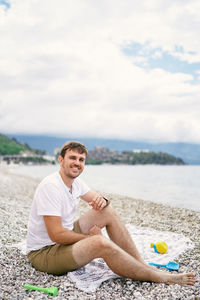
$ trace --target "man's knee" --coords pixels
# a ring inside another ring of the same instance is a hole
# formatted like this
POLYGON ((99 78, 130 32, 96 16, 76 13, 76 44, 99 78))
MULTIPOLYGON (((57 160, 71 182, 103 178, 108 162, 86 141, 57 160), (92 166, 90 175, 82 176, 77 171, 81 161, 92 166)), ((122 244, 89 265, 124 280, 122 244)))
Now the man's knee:
POLYGON ((110 247, 111 249, 111 241, 103 236, 104 235, 95 235, 90 237, 90 243, 92 244, 90 244, 97 256, 101 255, 102 253, 103 252, 109 249, 110 247))
POLYGON ((106 247, 109 241, 109 240, 102 235, 100 234, 96 235, 91 236, 91 238, 90 238, 93 245, 98 249, 100 249, 106 247))
POLYGON ((72 248, 72 255, 74 260, 78 266, 83 266, 88 263, 92 260, 96 258, 105 258, 112 254, 112 248, 114 251, 114 243, 108 239, 101 235, 93 235, 74 244, 72 248))
POLYGON ((110 206, 107 206, 104 210, 103 208, 103 212, 107 215, 109 215, 109 217, 114 218, 112 217, 117 217, 118 215, 114 208, 113 207, 109 205, 110 206))
POLYGON ((93 247, 93 251, 92 251, 95 258, 101 257, 101 258, 105 259, 111 257, 116 254, 119 250, 119 247, 114 243, 110 240, 101 235, 95 235, 93 238, 93 243, 94 241, 93 247))

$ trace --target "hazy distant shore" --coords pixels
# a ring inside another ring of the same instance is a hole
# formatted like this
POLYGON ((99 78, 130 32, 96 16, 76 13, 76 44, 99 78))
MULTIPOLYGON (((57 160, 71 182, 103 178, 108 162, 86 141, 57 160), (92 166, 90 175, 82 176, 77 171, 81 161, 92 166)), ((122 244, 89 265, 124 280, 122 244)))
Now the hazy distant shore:
MULTIPOLYGON (((169 286, 162 284, 153 284, 136 282, 125 279, 117 279, 104 282, 97 290, 95 294, 88 294, 77 289, 71 281, 65 276, 57 277, 36 271, 31 267, 26 258, 18 249, 11 247, 14 244, 19 242, 26 237, 27 222, 33 195, 39 180, 28 177, 9 173, 9 169, 5 166, 0 166, 0 226, 1 230, 0 249, 0 263, 1 271, 0 280, 1 284, 0 295, 0 299, 41 299, 49 299, 44 294, 28 293, 23 289, 23 284, 28 283, 37 285, 50 286, 54 285, 59 287, 59 293, 56 299, 135 299, 130 296, 137 291, 142 295, 142 299, 195 299, 194 296, 200 296, 200 283, 192 287, 169 286)), ((125 223, 131 223, 135 225, 152 228, 164 231, 172 231, 177 233, 181 233, 190 238, 195 244, 195 248, 179 257, 180 272, 194 272, 200 278, 200 212, 184 209, 175 208, 141 200, 115 195, 106 194, 106 196, 112 200, 112 204, 119 214, 125 223)), ((80 207, 79 214, 83 213, 89 207, 83 202, 80 207)))

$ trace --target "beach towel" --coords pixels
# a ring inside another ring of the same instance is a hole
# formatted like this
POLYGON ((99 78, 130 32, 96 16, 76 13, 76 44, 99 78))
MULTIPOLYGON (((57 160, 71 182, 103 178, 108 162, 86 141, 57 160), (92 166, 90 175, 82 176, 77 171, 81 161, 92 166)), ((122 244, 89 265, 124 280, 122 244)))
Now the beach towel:
MULTIPOLYGON (((185 252, 194 247, 194 243, 188 238, 181 234, 170 232, 164 232, 151 229, 152 228, 135 226, 131 224, 127 224, 126 226, 142 257, 146 263, 152 262, 161 264, 165 264, 171 261, 177 260, 180 254, 185 252), (165 254, 161 254, 155 253, 154 249, 150 247, 150 244, 158 242, 159 241, 165 241, 168 246, 168 250, 165 254)), ((66 276, 75 283, 77 288, 88 293, 93 292, 100 286, 102 282, 114 278, 118 278, 119 276, 111 271, 109 267, 106 264, 102 258, 95 259, 85 266, 73 272, 69 272, 66 276)), ((15 245, 14 246, 21 250, 24 255, 25 253, 25 240, 20 243, 15 245)), ((107 231, 103 230, 103 234, 107 236, 106 232, 107 231)))

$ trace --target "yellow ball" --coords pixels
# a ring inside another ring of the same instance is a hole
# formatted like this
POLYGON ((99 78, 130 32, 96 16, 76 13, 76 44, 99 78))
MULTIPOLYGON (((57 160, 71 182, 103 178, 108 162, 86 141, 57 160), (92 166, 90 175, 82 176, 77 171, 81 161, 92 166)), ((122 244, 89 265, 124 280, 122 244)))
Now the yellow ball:
POLYGON ((158 252, 162 254, 166 253, 168 249, 168 245, 163 241, 160 241, 156 243, 156 248, 158 252))

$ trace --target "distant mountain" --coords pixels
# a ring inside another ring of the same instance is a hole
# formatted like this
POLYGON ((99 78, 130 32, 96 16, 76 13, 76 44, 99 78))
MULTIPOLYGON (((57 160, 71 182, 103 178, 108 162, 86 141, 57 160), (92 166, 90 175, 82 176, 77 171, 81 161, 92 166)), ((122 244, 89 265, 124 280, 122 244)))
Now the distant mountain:
POLYGON ((27 143, 22 144, 15 138, 9 138, 8 136, 1 134, 0 135, 0 155, 18 155, 24 153, 44 154, 45 154, 45 150, 44 152, 36 149, 31 148, 27 143))
POLYGON ((87 159, 86 160, 86 164, 101 164, 105 163, 114 164, 118 164, 141 165, 149 164, 168 165, 183 165, 185 164, 183 160, 174 156, 173 155, 161 152, 156 153, 145 150, 144 151, 140 150, 122 151, 122 152, 114 150, 110 150, 109 148, 104 147, 100 147, 98 146, 93 149, 88 151, 87 159))
POLYGON ((32 147, 37 149, 41 149, 46 151, 49 155, 53 155, 56 148, 60 148, 66 141, 73 140, 77 140, 85 144, 88 149, 91 150, 97 146, 104 146, 112 150, 123 151, 129 151, 134 149, 143 150, 149 150, 155 152, 164 152, 175 156, 184 160, 188 164, 200 165, 200 144, 184 143, 155 143, 134 141, 124 140, 120 140, 95 138, 91 138, 65 137, 67 138, 49 136, 37 135, 29 135, 7 134, 7 136, 13 137, 22 143, 26 143, 32 147))

